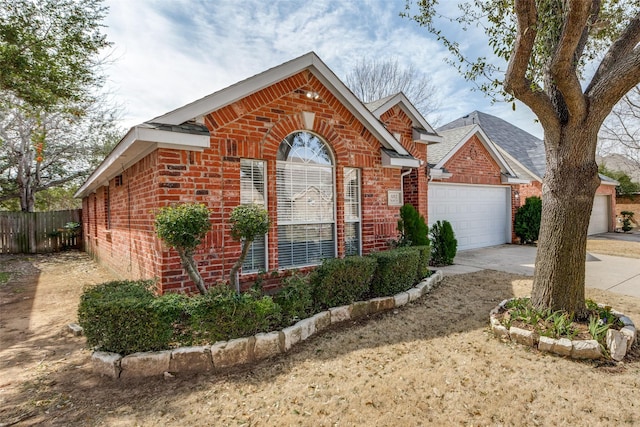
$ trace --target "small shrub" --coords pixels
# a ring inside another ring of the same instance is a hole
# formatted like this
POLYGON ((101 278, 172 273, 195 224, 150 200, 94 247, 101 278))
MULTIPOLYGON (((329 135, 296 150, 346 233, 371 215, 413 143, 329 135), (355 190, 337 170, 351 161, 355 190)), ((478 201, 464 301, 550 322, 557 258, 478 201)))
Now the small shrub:
POLYGON ((429 244, 428 234, 429 230, 423 216, 410 204, 404 204, 400 210, 400 219, 397 226, 400 235, 399 239, 395 244, 395 246, 421 246, 429 244))
POLYGON ((451 265, 457 252, 457 241, 451 224, 447 220, 443 221, 438 221, 431 227, 431 245, 432 249, 431 256, 431 264, 436 266, 451 265))
POLYGON ((380 252, 374 253, 368 256, 376 260, 376 267, 371 284, 370 296, 375 297, 390 296, 405 291, 414 285, 417 279, 418 266, 420 262, 420 252, 412 248, 401 248, 380 252))
POLYGON ((417 280, 419 281, 429 276, 430 276, 431 272, 429 267, 431 259, 431 249, 430 245, 426 245, 422 246, 416 246, 415 249, 419 251, 420 256, 418 264, 417 275, 417 280))
POLYGON ((343 259, 325 259, 322 264, 311 274, 310 279, 314 304, 319 309, 341 306, 361 300, 368 294, 372 276, 376 268, 376 262, 374 258, 358 256, 351 256, 343 259))
POLYGON ((190 323, 194 336, 194 343, 205 342, 212 343, 218 341, 249 336, 261 332, 268 332, 275 326, 279 326, 281 321, 281 309, 270 296, 257 297, 249 293, 238 294, 232 289, 226 286, 217 286, 209 291, 206 295, 194 297, 192 302, 189 306, 190 323))
POLYGON ((634 212, 630 211, 622 211, 621 214, 623 216, 622 225, 622 231, 626 233, 632 230, 633 226, 632 228, 631 222, 633 218, 634 214, 634 212))
POLYGON ((136 282, 124 281, 116 281, 102 284, 85 289, 81 297, 78 312, 79 323, 82 327, 89 346, 103 351, 119 353, 124 355, 142 351, 152 351, 166 349, 173 335, 173 329, 171 317, 168 313, 160 313, 154 304, 155 300, 154 294, 149 289, 151 282, 141 281, 136 282))
POLYGON ((518 236, 523 244, 532 243, 538 240, 540 228, 542 206, 542 202, 540 198, 536 196, 533 196, 526 199, 525 204, 518 209, 515 215, 514 224, 514 229, 516 236, 518 236))
POLYGON ((313 303, 312 290, 308 278, 297 274, 287 277, 282 280, 282 287, 274 297, 274 302, 281 308, 283 324, 288 325, 305 318, 312 314, 313 310, 313 303))

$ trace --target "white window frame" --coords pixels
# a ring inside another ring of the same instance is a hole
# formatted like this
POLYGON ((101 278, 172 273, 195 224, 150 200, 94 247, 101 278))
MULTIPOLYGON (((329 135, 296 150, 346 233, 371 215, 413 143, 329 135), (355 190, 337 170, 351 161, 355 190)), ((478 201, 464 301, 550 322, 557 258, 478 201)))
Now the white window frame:
POLYGON ((347 224, 352 224, 357 223, 358 242, 357 253, 353 254, 347 254, 346 236, 346 228, 344 234, 345 236, 345 255, 362 255, 362 187, 361 168, 345 167, 343 170, 343 179, 344 201, 344 209, 345 215, 344 214, 345 229, 347 224), (347 210, 347 205, 348 185, 346 177, 350 171, 355 171, 356 177, 357 199, 357 219, 347 218, 346 212, 347 210))
MULTIPOLYGON (((280 232, 280 227, 302 225, 319 225, 321 226, 330 225, 332 229, 333 252, 331 258, 337 257, 337 231, 336 208, 336 174, 335 159, 328 143, 320 136, 312 132, 305 130, 298 130, 288 135, 281 143, 282 144, 292 135, 299 133, 306 133, 315 137, 324 144, 324 147, 329 157, 330 164, 326 165, 313 165, 309 164, 305 167, 321 169, 324 168, 331 171, 332 209, 331 219, 311 222, 306 220, 282 220, 280 210, 278 210, 278 232, 280 232)), ((310 262, 283 266, 280 262, 281 257, 279 256, 279 263, 278 268, 282 270, 301 268, 311 266, 319 265, 319 262, 310 262)), ((286 160, 277 160, 276 165, 276 175, 278 175, 281 165, 292 164, 299 166, 305 163, 296 163, 286 160)), ((278 194, 278 185, 276 185, 276 191, 278 194)))
MULTIPOLYGON (((252 168, 254 164, 261 164, 263 173, 263 194, 264 208, 267 209, 268 205, 267 167, 267 163, 265 160, 251 159, 240 159, 241 175, 243 163, 249 164, 252 168)), ((254 274, 259 272, 262 270, 267 270, 269 265, 268 250, 268 233, 264 235, 264 267, 247 269, 246 270, 244 262, 241 269, 241 274, 254 274)), ((242 202, 242 174, 240 177, 241 186, 240 184, 240 200, 241 204, 249 204, 242 202)), ((256 242, 252 242, 253 245, 256 242)))

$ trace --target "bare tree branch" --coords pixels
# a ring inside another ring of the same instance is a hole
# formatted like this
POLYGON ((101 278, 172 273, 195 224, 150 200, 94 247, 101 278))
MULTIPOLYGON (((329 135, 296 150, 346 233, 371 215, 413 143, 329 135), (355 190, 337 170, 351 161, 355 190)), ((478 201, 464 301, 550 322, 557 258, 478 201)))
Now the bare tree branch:
POLYGON ((536 27, 537 23, 537 10, 534 2, 525 0, 516 0, 515 4, 517 20, 517 32, 514 47, 508 65, 504 83, 505 90, 526 104, 538 117, 546 132, 559 132, 558 120, 550 100, 540 87, 527 78, 527 70, 532 53, 537 33, 536 27))

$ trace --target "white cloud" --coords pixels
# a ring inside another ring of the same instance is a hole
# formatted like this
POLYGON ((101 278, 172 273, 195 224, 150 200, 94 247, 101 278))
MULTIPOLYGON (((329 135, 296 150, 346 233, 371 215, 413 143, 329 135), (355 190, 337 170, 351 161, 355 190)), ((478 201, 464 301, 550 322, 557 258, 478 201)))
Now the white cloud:
POLYGON ((447 55, 443 47, 413 21, 399 16, 404 7, 404 0, 384 2, 375 0, 363 1, 317 0, 312 2, 302 1, 223 0, 212 2, 205 0, 182 1, 106 0, 110 10, 106 23, 107 38, 114 43, 113 57, 117 60, 108 67, 108 89, 125 109, 123 125, 129 127, 157 116, 310 51, 315 51, 339 77, 344 77, 361 57, 397 58, 402 63, 411 63, 431 76, 442 99, 442 123, 447 122, 477 109, 487 111, 489 103, 481 94, 470 90, 472 86, 443 61, 447 55))

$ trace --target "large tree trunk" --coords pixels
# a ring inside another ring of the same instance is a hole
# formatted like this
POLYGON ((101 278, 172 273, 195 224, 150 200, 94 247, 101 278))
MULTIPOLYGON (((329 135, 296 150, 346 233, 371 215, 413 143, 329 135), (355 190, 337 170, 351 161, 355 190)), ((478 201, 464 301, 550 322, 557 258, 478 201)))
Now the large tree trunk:
POLYGON ((557 142, 545 140, 547 159, 547 167, 543 185, 542 202, 542 217, 534 277, 532 296, 533 305, 540 309, 563 310, 582 318, 586 314, 585 299, 585 270, 587 233, 595 192, 600 183, 595 157, 595 147, 597 140, 597 129, 577 129, 564 126, 557 142))

